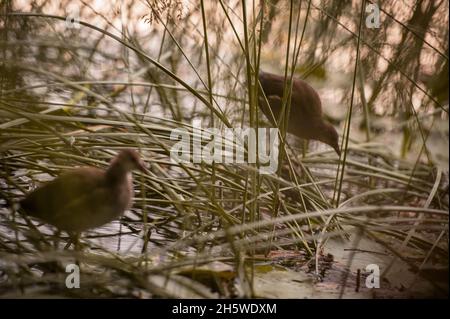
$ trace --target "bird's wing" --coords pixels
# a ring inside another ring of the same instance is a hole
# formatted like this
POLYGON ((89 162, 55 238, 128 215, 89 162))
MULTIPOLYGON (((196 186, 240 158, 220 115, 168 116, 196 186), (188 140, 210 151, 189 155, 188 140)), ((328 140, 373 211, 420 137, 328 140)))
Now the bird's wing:
MULTIPOLYGON (((322 111, 320 98, 315 90, 306 82, 294 76, 292 85, 291 104, 291 114, 298 114, 298 116, 310 119, 322 116, 322 111)), ((266 96, 277 96, 281 99, 283 97, 285 80, 284 76, 261 72, 259 78, 262 87, 266 96)), ((280 105, 278 110, 281 110, 281 103, 277 102, 280 105)))
MULTIPOLYGON (((259 76, 259 80, 261 84, 261 86, 266 96, 275 95, 281 97, 282 97, 284 89, 284 78, 285 77, 274 74, 262 72, 260 72, 259 76)), ((260 94, 262 93, 261 91, 260 94)))
POLYGON ((50 182, 40 187, 29 194, 21 202, 21 207, 25 209, 30 215, 44 218, 47 216, 54 214, 62 207, 69 205, 75 199, 82 197, 84 194, 92 192, 95 188, 99 186, 100 180, 100 176, 104 173, 100 169, 92 168, 81 168, 79 169, 67 172, 50 182))
POLYGON ((48 217, 48 222, 62 229, 65 229, 77 231, 99 226, 107 222, 116 215, 108 213, 119 209, 113 206, 114 199, 110 190, 105 187, 98 187, 89 192, 86 192, 68 202, 54 211, 53 215, 48 217), (108 212, 105 215, 104 211, 108 212))
POLYGON ((300 105, 300 111, 306 115, 309 118, 322 117, 322 112, 321 101, 319 96, 317 92, 306 82, 300 79, 296 78, 293 83, 292 92, 292 103, 298 108, 300 105))
POLYGON ((267 96, 267 101, 269 102, 270 108, 268 106, 266 101, 263 96, 259 98, 259 103, 262 111, 266 117, 271 123, 275 125, 274 119, 274 117, 277 122, 279 118, 282 105, 282 101, 280 97, 275 95, 269 95, 271 96, 267 96))

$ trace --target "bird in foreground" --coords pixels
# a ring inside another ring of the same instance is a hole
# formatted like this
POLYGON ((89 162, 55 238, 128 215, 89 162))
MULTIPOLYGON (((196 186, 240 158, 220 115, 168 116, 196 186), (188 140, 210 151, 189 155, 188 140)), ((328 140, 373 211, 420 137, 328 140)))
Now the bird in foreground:
MULTIPOLYGON (((322 114, 321 100, 317 92, 306 82, 298 78, 294 78, 292 84, 291 105, 287 132, 295 135, 303 139, 308 139, 317 140, 327 144, 333 148, 340 157, 341 152, 339 147, 337 130, 330 124, 324 121, 322 114)), ((260 71, 259 76, 259 81, 269 103, 269 107, 261 92, 260 93, 259 104, 262 111, 274 126, 273 115, 276 121, 279 120, 282 107, 282 100, 284 88, 285 77, 260 71), (272 110, 273 116, 271 114, 270 110, 272 110)))
POLYGON ((133 194, 132 176, 131 171, 136 169, 147 173, 146 166, 137 152, 131 149, 125 149, 120 152, 111 162, 106 170, 93 167, 76 168, 65 173, 48 183, 29 193, 20 203, 21 208, 29 215, 35 217, 64 231, 76 233, 101 226, 121 216, 125 211, 131 207, 133 194))

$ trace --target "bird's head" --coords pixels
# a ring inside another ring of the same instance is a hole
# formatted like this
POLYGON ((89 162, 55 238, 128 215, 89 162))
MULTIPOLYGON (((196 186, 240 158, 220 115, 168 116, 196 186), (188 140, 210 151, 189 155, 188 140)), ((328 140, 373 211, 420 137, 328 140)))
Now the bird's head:
POLYGON ((149 173, 144 162, 136 151, 132 149, 124 149, 114 158, 113 163, 120 165, 121 167, 127 171, 138 170, 145 173, 149 173))
POLYGON ((321 130, 320 129, 321 134, 319 140, 324 143, 328 144, 330 146, 335 150, 340 158, 341 152, 339 145, 339 138, 338 134, 336 130, 331 124, 327 123, 323 123, 323 126, 321 130))

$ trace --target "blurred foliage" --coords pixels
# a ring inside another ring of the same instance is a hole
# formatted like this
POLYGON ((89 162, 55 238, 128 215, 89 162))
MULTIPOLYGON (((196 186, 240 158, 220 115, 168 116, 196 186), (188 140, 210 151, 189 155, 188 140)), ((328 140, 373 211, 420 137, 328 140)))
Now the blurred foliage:
POLYGON ((361 28, 359 47, 357 39, 362 1, 290 1, 278 0, 256 1, 234 1, 128 1, 112 2, 35 0, 25 1, 0 1, 0 297, 204 297, 300 296, 289 283, 283 291, 269 291, 283 279, 303 280, 302 292, 308 296, 315 281, 328 279, 337 285, 322 285, 324 296, 340 297, 336 289, 352 288, 344 269, 356 269, 351 261, 360 259, 352 253, 343 256, 328 278, 323 261, 329 252, 338 256, 347 247, 366 249, 372 258, 383 251, 384 277, 395 282, 400 271, 406 276, 383 296, 448 296, 448 282, 441 276, 430 278, 429 271, 448 268, 448 150, 448 109, 448 1, 380 1, 381 29, 361 28), (285 145, 285 157, 279 173, 262 177, 252 165, 193 164, 181 165, 170 160, 171 128, 184 127, 192 131, 192 119, 202 119, 202 127, 244 127, 266 123, 257 110, 255 99, 255 72, 259 65, 264 70, 306 78, 321 94, 325 116, 337 127, 344 142, 348 142, 345 157, 338 159, 331 150, 316 142, 306 147, 289 136, 285 145), (82 251, 67 250, 69 237, 16 212, 15 202, 30 190, 68 168, 83 165, 105 167, 112 156, 123 147, 137 147, 151 167, 151 174, 135 176, 136 197, 133 208, 120 221, 84 234, 82 251), (64 264, 75 262, 82 266, 83 289, 66 290, 64 264), (291 253, 299 257, 286 267, 286 256, 291 253), (283 261, 271 257, 274 251, 282 251, 283 261), (263 273, 273 265, 272 282, 263 273), (328 243, 340 240, 340 246, 332 248, 328 243), (291 269, 284 276, 278 265, 291 269), (355 70, 356 51, 361 53, 355 70), (359 246, 361 240, 373 245, 359 246))

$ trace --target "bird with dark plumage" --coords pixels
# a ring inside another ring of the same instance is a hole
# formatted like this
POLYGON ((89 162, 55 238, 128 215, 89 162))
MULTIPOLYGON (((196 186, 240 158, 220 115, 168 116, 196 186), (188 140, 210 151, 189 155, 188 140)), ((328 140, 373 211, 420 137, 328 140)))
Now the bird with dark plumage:
POLYGON ((125 211, 131 207, 133 194, 132 176, 131 171, 136 169, 147 173, 145 165, 137 152, 131 149, 126 149, 119 152, 106 170, 93 167, 76 168, 65 173, 48 183, 29 193, 20 203, 21 208, 29 215, 37 218, 62 230, 69 232, 80 232, 101 226, 121 216, 125 211))
MULTIPOLYGON (((336 129, 329 123, 325 122, 322 116, 322 109, 320 97, 316 91, 307 83, 300 79, 294 78, 292 84, 291 105, 287 132, 295 135, 303 139, 308 139, 317 140, 327 144, 333 148, 340 157, 341 153, 338 142, 338 135, 336 129)), ((284 77, 277 75, 260 71, 259 76, 260 83, 269 103, 269 106, 260 91, 259 105, 262 111, 274 126, 273 115, 278 122, 282 108, 282 100, 284 88, 284 77), (270 110, 272 110, 272 117, 270 110)))

